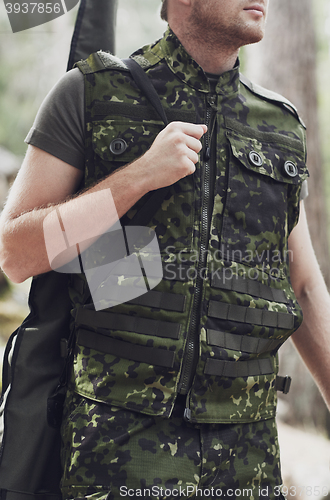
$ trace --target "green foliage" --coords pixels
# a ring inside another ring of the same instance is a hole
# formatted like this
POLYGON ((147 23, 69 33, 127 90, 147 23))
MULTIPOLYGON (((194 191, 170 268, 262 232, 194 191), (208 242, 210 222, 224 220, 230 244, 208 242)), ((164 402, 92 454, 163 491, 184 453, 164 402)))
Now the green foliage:
POLYGON ((1 64, 0 79, 0 144, 16 154, 23 155, 26 148, 24 140, 33 122, 35 115, 42 100, 59 77, 64 73, 70 45, 70 39, 72 34, 74 14, 70 13, 40 27, 33 28, 19 33, 12 33, 10 26, 3 4, 0 4, 0 60, 1 64))
MULTIPOLYGON (((74 23, 78 7, 64 16, 42 26, 13 34, 2 1, 0 7, 0 59, 1 63, 0 80, 0 144, 15 153, 20 155, 24 154, 26 147, 24 140, 30 128, 42 100, 50 89, 65 72, 70 46, 74 23)), ((118 9, 117 26, 117 52, 120 57, 126 57, 140 46, 160 37, 167 26, 161 19, 159 15, 161 2, 153 0, 120 0, 118 9)))

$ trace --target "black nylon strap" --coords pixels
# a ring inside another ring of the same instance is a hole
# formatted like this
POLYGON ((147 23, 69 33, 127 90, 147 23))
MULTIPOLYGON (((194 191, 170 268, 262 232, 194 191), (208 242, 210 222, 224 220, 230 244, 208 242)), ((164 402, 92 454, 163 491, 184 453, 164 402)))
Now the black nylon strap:
POLYGON ((127 302, 131 304, 166 310, 177 312, 183 312, 185 309, 185 300, 187 298, 183 295, 171 293, 167 293, 152 290, 147 293, 127 302))
POLYGON ((133 344, 83 329, 79 329, 77 339, 78 344, 98 351, 110 354, 114 356, 158 366, 162 366, 168 368, 172 368, 174 363, 175 353, 167 350, 133 344))
POLYGON ((288 313, 284 313, 246 307, 244 306, 234 305, 216 301, 210 301, 209 306, 209 315, 215 318, 264 326, 277 328, 292 329, 294 325, 294 316, 288 313))
POLYGON ((283 303, 288 303, 289 301, 284 291, 270 287, 257 281, 239 276, 233 276, 231 272, 231 276, 226 276, 226 270, 213 274, 211 282, 211 286, 216 288, 228 290, 250 295, 272 301, 283 303))
POLYGON ((168 120, 166 114, 162 105, 159 97, 153 85, 143 69, 134 59, 128 58, 130 59, 123 59, 123 61, 130 71, 133 78, 139 89, 143 91, 143 92, 157 112, 166 126, 168 124, 168 120))
MULTIPOLYGON (((143 92, 157 112, 166 126, 168 122, 167 118, 159 97, 149 78, 139 64, 134 59, 124 59, 123 61, 129 69, 133 78, 139 89, 143 92)), ((169 189, 168 187, 164 187, 154 191, 153 191, 149 199, 130 221, 130 225, 147 225, 148 223, 161 205, 169 189)))
MULTIPOLYGON (((131 59, 125 59, 124 62, 129 69, 134 80, 141 91, 145 95, 161 117, 165 125, 169 124, 167 118, 158 95, 150 80, 144 71, 137 62, 131 59)), ((151 192, 149 197, 140 209, 127 224, 129 226, 147 226, 152 219, 153 216, 161 206, 169 189, 170 188, 167 186, 151 192)), ((89 297, 83 302, 86 303, 89 297)))
POLYGON ((252 337, 250 336, 233 334, 226 332, 209 329, 207 331, 207 344, 228 349, 240 351, 252 354, 259 354, 272 351, 278 348, 283 342, 277 339, 267 339, 252 337))
MULTIPOLYGON (((177 340, 180 334, 180 324, 161 321, 145 318, 120 314, 109 313, 101 311, 95 311, 91 309, 86 309, 80 308, 77 312, 75 322, 78 327, 82 325, 97 328, 101 328, 105 330, 117 330, 133 332, 142 334, 174 339, 177 340)), ((106 331, 102 333, 106 336, 106 331)))
POLYGON ((208 358, 205 365, 204 374, 209 375, 220 376, 232 378, 263 375, 270 374, 274 372, 272 361, 269 359, 261 359, 245 361, 226 361, 208 358))
POLYGON ((76 62, 82 59, 86 59, 90 54, 101 49, 110 51, 115 54, 115 31, 117 8, 118 0, 97 0, 97 6, 93 0, 81 0, 71 44, 67 70, 70 70, 76 62))

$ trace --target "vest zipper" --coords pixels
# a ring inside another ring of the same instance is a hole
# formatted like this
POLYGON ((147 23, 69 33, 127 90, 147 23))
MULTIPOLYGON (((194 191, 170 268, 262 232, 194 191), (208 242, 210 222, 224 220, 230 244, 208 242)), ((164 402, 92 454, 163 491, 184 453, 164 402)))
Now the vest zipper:
MULTIPOLYGON (((211 118, 216 121, 216 110, 212 114, 216 100, 216 95, 208 96, 208 104, 206 112, 206 125, 212 128, 205 137, 204 166, 204 171, 202 175, 202 193, 201 226, 200 251, 197 272, 196 285, 190 325, 184 357, 182 372, 178 390, 182 394, 187 394, 190 388, 194 374, 199 348, 199 343, 198 330, 200 315, 203 286, 203 279, 201 272, 206 265, 210 220, 212 214, 213 200, 211 195, 212 177, 211 147, 212 135, 214 129, 211 118)), ((186 420, 190 420, 191 410, 187 407, 185 410, 184 416, 186 420)), ((187 396, 187 406, 189 398, 187 396)))

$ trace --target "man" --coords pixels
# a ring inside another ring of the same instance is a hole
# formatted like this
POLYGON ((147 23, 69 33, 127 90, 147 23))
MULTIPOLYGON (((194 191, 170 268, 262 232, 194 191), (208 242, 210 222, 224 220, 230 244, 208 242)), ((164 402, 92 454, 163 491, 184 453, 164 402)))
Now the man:
MULTIPOLYGON (((150 223, 157 233, 164 269, 164 280, 141 299, 96 312, 86 301, 89 295, 85 274, 73 275, 70 286, 77 343, 62 428, 64 473, 62 483, 63 498, 119 499, 123 496, 161 498, 281 498, 281 479, 275 418, 276 392, 284 382, 277 377, 277 349, 291 335, 326 398, 330 401, 328 323, 329 297, 313 253, 302 202, 298 219, 302 184, 307 177, 304 130, 294 109, 279 97, 240 80, 237 58, 240 46, 260 41, 264 33, 268 0, 166 0, 162 12, 171 27, 161 41, 134 54, 155 85, 171 123, 164 128, 137 89, 123 64, 101 51, 70 73, 50 95, 28 137, 29 149, 3 213, 1 225, 1 265, 10 278, 16 282, 51 270, 44 240, 43 224, 47 217, 47 234, 57 233, 60 218, 65 227, 78 228, 72 240, 82 242, 108 230, 119 216, 125 225, 153 190, 170 185, 168 195, 150 223), (85 105, 81 104, 81 90, 85 86, 85 105), (115 210, 108 200, 110 188, 115 210), (84 105, 85 127, 80 109, 84 105)), ((101 266, 104 253, 93 257, 101 266)))

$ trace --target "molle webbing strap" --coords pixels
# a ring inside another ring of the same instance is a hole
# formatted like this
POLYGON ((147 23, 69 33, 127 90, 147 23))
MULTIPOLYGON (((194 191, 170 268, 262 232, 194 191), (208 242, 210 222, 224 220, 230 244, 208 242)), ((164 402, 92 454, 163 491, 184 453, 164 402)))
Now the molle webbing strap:
MULTIPOLYGON (((75 320, 77 327, 83 326, 108 330, 116 330, 132 332, 160 337, 169 338, 177 340, 180 334, 180 323, 173 323, 134 316, 110 313, 79 308, 77 312, 75 320)), ((106 331, 102 333, 106 336, 106 331)))
MULTIPOLYGON (((167 280, 174 281, 181 281, 185 282, 191 280, 192 278, 190 275, 192 267, 186 264, 170 263, 164 262, 162 263, 163 269, 163 278, 167 280)), ((113 271, 113 275, 119 276, 131 273, 134 275, 134 268, 132 265, 132 271, 131 269, 126 261, 121 261, 117 263, 113 271)), ((158 277, 159 273, 159 266, 158 262, 154 262, 150 261, 152 262, 148 262, 148 277, 158 277)))
POLYGON ((204 374, 216 376, 222 376, 232 378, 264 375, 274 373, 273 363, 270 358, 244 361, 226 361, 208 358, 205 365, 204 374))
POLYGON ((188 264, 180 264, 176 262, 163 262, 163 278, 169 280, 178 281, 182 281, 184 282, 193 280, 195 276, 190 276, 191 271, 192 267, 188 264))
POLYGON ((236 305, 234 305, 216 301, 210 301, 208 311, 210 316, 215 318, 237 322, 239 322, 277 328, 286 329, 291 330, 294 326, 294 315, 288 313, 284 313, 236 305))
POLYGON ((213 287, 237 292, 261 298, 270 301, 282 303, 288 303, 289 301, 284 291, 270 287, 257 281, 238 276, 234 276, 226 277, 226 270, 222 273, 213 275, 212 277, 211 284, 213 287))
POLYGON ((130 301, 127 303, 131 304, 166 310, 178 312, 184 312, 185 308, 186 297, 184 295, 171 293, 162 292, 150 290, 145 294, 130 301))
MULTIPOLYGON (((128 119, 134 119, 159 121, 159 115, 157 111, 149 106, 140 104, 141 105, 129 104, 120 102, 106 101, 96 103, 93 109, 95 120, 102 119, 107 116, 119 115, 128 119)), ((186 111, 174 109, 170 109, 166 111, 166 115, 169 122, 176 121, 181 121, 193 123, 197 121, 196 111, 186 111)))
POLYGON ((172 351, 133 344, 104 335, 82 329, 78 330, 77 342, 79 345, 118 357, 134 361, 146 363, 151 365, 162 366, 168 368, 172 368, 174 363, 175 353, 172 351))
POLYGON ((261 142, 274 143, 288 148, 297 150, 304 153, 304 147, 303 143, 299 140, 279 133, 274 132, 270 132, 260 131, 257 129, 247 125, 244 125, 243 123, 228 117, 225 117, 225 122, 226 128, 237 134, 237 133, 249 138, 250 139, 255 139, 261 142))
POLYGON ((208 329, 207 332, 207 344, 227 349, 244 352, 252 354, 260 354, 273 351, 279 347, 283 342, 277 339, 267 339, 252 337, 250 336, 233 334, 226 332, 208 329))

